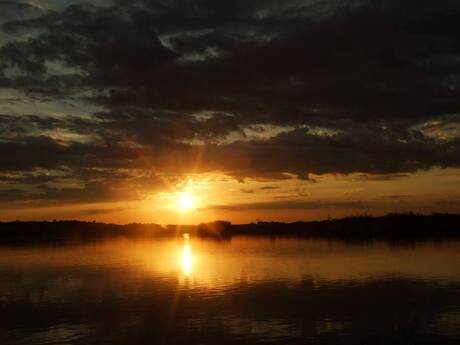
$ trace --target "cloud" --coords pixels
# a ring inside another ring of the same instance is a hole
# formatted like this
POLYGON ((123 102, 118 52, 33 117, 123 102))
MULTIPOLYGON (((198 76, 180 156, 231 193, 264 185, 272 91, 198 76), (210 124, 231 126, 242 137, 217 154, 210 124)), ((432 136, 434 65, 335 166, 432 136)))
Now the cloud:
POLYGON ((363 180, 368 181, 391 181, 403 179, 408 177, 410 175, 406 174, 394 173, 393 174, 389 173, 389 174, 378 175, 378 174, 373 175, 365 174, 361 174, 356 177, 356 180, 359 181, 363 180))
MULTIPOLYGON (((457 26, 460 16, 460 5, 455 1, 345 1, 232 1, 120 0, 93 5, 76 1, 52 10, 43 10, 22 2, 0 1, 0 8, 16 10, 26 14, 11 17, 2 26, 7 39, 0 49, 0 87, 21 92, 25 100, 77 101, 87 106, 88 112, 79 116, 53 113, 2 115, 0 125, 0 171, 15 171, 23 175, 35 169, 65 169, 82 186, 93 187, 94 179, 81 173, 98 169, 115 174, 124 169, 175 173, 219 171, 238 179, 257 178, 283 179, 294 176, 306 180, 312 174, 338 174, 361 173, 369 180, 391 180, 421 169, 460 166, 460 126, 458 115, 460 107, 460 49, 457 26)), ((64 188, 54 189, 41 189, 46 196, 59 198, 64 192, 78 200, 78 193, 64 188)), ((102 197, 109 198, 116 194, 104 179, 104 188, 95 187, 102 197)), ((38 183, 23 181, 35 196, 38 183)), ((126 180, 135 185, 137 180, 132 176, 126 180)))
POLYGON ((79 215, 86 216, 92 216, 108 214, 124 211, 128 208, 110 208, 102 209, 96 208, 94 209, 89 209, 79 212, 79 215))
POLYGON ((336 201, 315 201, 293 200, 281 201, 258 202, 250 203, 245 203, 226 205, 212 205, 206 208, 217 210, 233 211, 254 210, 304 210, 327 209, 365 209, 371 207, 365 203, 358 201, 342 201, 344 202, 336 201))
POLYGON ((18 20, 22 20, 26 19, 43 14, 43 10, 39 7, 31 3, 25 1, 9 0, 2 0, 0 3, 0 21, 11 21, 15 19, 18 20))
POLYGON ((459 166, 459 147, 457 142, 446 145, 421 137, 416 134, 399 137, 399 133, 386 132, 383 136, 379 131, 372 131, 367 128, 361 129, 358 125, 343 134, 332 137, 319 137, 306 134, 302 129, 279 135, 271 140, 265 141, 255 141, 248 143, 236 143, 224 146, 209 146, 209 156, 207 160, 238 174, 253 176, 268 174, 275 176, 283 172, 287 172, 302 176, 309 172, 320 174, 332 172, 350 173, 362 171, 377 174, 392 174, 391 177, 400 176, 395 174, 402 171, 408 172, 420 169, 427 169, 433 166, 459 166))
POLYGON ((254 190, 253 189, 245 188, 241 188, 240 191, 241 193, 250 194, 254 193, 254 190))
MULTIPOLYGON (((87 87, 98 93, 97 101, 111 108, 138 106, 152 110, 166 109, 182 113, 206 110, 226 111, 237 117, 238 123, 303 123, 319 111, 322 116, 363 118, 390 117, 424 117, 457 110, 455 75, 445 68, 457 66, 454 57, 460 52, 451 42, 457 35, 449 25, 459 18, 459 8, 452 3, 429 7, 426 1, 405 5, 408 11, 402 16, 394 1, 387 1, 385 7, 372 0, 359 9, 337 8, 334 15, 315 22, 312 18, 321 5, 305 6, 302 2, 288 1, 273 10, 273 4, 254 1, 214 3, 209 1, 189 2, 170 1, 166 4, 154 1, 137 1, 129 5, 102 8, 88 5, 73 5, 59 13, 53 12, 38 18, 5 24, 8 31, 35 30, 43 33, 36 38, 23 42, 12 42, 3 48, 3 56, 6 63, 17 67, 29 76, 42 77, 43 85, 49 84, 45 62, 61 62, 70 67, 83 72, 78 83, 68 83, 68 76, 58 76, 53 80, 63 88, 87 87), (217 56, 187 62, 186 56, 213 48, 217 56), (294 17, 285 13, 302 10, 294 17)), ((18 86, 29 88, 34 85, 30 78, 16 80, 18 86)), ((53 90, 44 86, 33 89, 52 95, 53 90)))

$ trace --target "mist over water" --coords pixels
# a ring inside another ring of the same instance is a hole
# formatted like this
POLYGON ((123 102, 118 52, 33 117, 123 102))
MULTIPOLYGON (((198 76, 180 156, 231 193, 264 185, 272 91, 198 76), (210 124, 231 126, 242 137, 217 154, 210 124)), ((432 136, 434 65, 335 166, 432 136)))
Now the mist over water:
POLYGON ((185 236, 174 239, 140 240, 123 240, 78 244, 0 247, 0 344, 276 344, 458 344, 460 340, 460 242, 427 242, 397 245, 380 242, 357 244, 323 240, 235 237, 228 241, 214 241, 185 236))

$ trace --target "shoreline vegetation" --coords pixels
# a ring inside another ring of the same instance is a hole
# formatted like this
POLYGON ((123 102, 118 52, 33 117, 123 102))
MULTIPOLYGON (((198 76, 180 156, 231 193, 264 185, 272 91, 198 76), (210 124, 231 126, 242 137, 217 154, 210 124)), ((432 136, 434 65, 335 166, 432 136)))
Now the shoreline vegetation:
POLYGON ((460 214, 437 214, 425 215, 410 213, 399 213, 376 217, 364 215, 317 221, 302 221, 289 223, 277 222, 261 222, 246 224, 232 224, 226 221, 218 221, 193 225, 166 225, 133 223, 122 225, 70 220, 54 221, 22 221, 0 222, 0 243, 33 243, 79 241, 94 241, 115 238, 156 238, 181 236, 186 233, 192 236, 222 240, 229 240, 233 236, 264 236, 279 237, 288 236, 310 238, 334 239, 346 241, 367 242, 375 240, 382 240, 400 242, 453 239, 460 239, 460 214))

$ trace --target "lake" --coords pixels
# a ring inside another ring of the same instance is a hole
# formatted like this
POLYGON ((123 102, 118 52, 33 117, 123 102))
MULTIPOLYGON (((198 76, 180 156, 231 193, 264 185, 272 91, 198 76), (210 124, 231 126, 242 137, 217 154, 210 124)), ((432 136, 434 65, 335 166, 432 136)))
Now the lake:
POLYGON ((243 237, 234 237, 227 241, 204 240, 185 235, 175 239, 129 240, 51 245, 5 246, 0 248, 0 344, 214 344, 460 344, 460 241, 397 244, 382 242, 360 244, 314 239, 243 237))

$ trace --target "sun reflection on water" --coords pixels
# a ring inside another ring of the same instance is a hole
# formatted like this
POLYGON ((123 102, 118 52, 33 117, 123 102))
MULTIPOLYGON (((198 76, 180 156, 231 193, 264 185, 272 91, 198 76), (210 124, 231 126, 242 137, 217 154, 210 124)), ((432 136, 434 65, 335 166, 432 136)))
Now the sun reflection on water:
POLYGON ((184 241, 182 252, 182 270, 185 276, 189 277, 192 271, 193 264, 191 247, 190 242, 190 235, 187 233, 183 235, 184 241))

